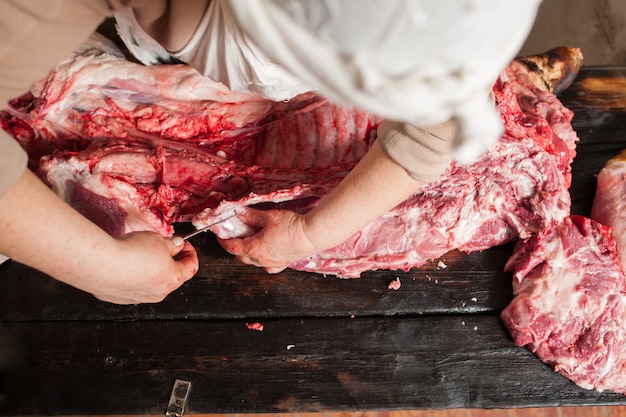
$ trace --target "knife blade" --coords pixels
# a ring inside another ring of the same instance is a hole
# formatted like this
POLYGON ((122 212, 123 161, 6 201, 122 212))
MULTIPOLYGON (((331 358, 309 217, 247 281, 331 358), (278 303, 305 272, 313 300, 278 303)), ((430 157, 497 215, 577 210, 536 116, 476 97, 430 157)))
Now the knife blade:
POLYGON ((212 227, 216 225, 224 222, 237 216, 237 213, 234 214, 217 221, 210 224, 200 229, 198 229, 185 235, 181 236, 183 240, 187 240, 199 234, 207 231, 212 227))

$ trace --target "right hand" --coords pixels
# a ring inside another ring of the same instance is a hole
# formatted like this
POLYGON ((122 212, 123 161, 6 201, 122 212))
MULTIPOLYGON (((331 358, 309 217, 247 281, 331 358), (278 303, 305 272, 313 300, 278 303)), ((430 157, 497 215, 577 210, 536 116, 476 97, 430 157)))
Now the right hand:
POLYGON ((135 232, 116 239, 77 212, 55 194, 29 170, 25 169, 21 177, 4 195, 0 195, 0 252, 16 261, 37 269, 65 283, 92 294, 100 300, 121 304, 154 303, 162 300, 196 273, 199 266, 197 254, 191 243, 181 241, 180 237, 166 238, 154 232, 135 232))
POLYGON ((90 279, 81 280, 77 286, 93 295, 100 300, 118 304, 154 303, 162 301, 168 294, 180 287, 183 283, 192 278, 198 270, 199 264, 197 254, 193 246, 188 242, 183 241, 179 237, 165 238, 156 233, 150 232, 132 232, 117 240, 117 244, 119 252, 115 258, 107 260, 107 267, 103 268, 101 264, 95 265, 90 279))

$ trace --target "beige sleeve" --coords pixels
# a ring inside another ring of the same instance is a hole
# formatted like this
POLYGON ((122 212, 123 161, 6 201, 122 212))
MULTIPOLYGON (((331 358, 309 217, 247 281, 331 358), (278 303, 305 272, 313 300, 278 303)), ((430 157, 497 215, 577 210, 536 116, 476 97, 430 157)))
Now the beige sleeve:
MULTIPOLYGON (((113 11, 111 3, 120 8, 122 1, 90 0, 0 0, 0 108, 5 108, 10 100, 27 92, 33 82, 43 78, 56 63, 67 56, 96 30, 106 17, 111 16, 113 11)), ((21 175, 26 166, 27 156, 15 140, 4 131, 0 131, 0 197, 4 194, 21 175)))
POLYGON ((26 167, 28 158, 26 153, 16 141, 5 132, 0 129, 0 197, 5 194, 19 178, 26 167))
POLYGON ((434 126, 419 128, 407 123, 385 120, 378 126, 377 133, 378 139, 382 146, 390 157, 407 171, 411 177, 421 182, 427 183, 436 180, 451 162, 453 158, 452 148, 458 129, 457 122, 453 120, 434 126))

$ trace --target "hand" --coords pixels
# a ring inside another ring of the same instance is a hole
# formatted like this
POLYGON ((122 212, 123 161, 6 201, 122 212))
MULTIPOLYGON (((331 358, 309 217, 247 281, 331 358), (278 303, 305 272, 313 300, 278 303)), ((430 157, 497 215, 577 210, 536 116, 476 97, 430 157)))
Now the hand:
POLYGON ((103 268, 101 264, 95 265, 91 277, 87 276, 77 286, 86 291, 91 293, 100 300, 120 304, 154 303, 162 301, 166 296, 194 276, 198 269, 198 258, 194 247, 188 242, 183 241, 180 237, 165 238, 156 233, 148 232, 134 232, 124 236, 117 241, 119 253, 115 258, 107 262, 107 267, 103 268))
POLYGON ((294 262, 305 258, 320 251, 307 237, 305 232, 306 228, 303 216, 291 211, 283 210, 273 210, 265 211, 251 209, 237 216, 240 220, 258 230, 255 234, 243 238, 223 239, 217 240, 225 250, 234 255, 243 263, 262 267, 269 273, 278 273, 294 262))
POLYGON ((368 224, 416 192, 422 184, 410 177, 405 169, 390 158, 376 140, 366 155, 346 177, 308 213, 302 215, 289 211, 276 210, 262 211, 250 209, 245 213, 238 216, 240 220, 257 229, 257 232, 249 237, 219 240, 222 247, 244 263, 263 267, 268 273, 278 273, 293 263, 309 256, 339 245, 368 224))
POLYGON ((122 304, 131 304, 160 301, 194 275, 198 269, 198 259, 194 247, 177 237, 173 239, 165 238, 154 232, 135 232, 118 239, 114 238, 70 207, 37 178, 30 170, 26 169, 18 180, 0 199, 0 252, 16 261, 37 269, 59 280, 89 293, 102 300, 122 304))

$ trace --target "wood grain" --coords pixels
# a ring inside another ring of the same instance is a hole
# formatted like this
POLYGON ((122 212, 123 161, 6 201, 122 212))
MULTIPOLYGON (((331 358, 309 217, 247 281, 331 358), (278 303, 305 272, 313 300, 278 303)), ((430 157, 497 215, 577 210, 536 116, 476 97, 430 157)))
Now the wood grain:
MULTIPOLYGON (((473 409, 435 410, 384 411, 372 412, 359 412, 353 413, 349 412, 337 413, 308 413, 276 414, 275 417, 623 417, 626 413, 626 407, 614 406, 612 407, 565 407, 514 409, 499 409, 495 410, 473 409)), ((231 414, 229 415, 197 415, 194 417, 262 417, 262 414, 231 414)))
POLYGON ((0 320, 23 321, 143 319, 220 319, 252 317, 344 317, 352 315, 404 315, 454 312, 463 313, 496 312, 508 304, 512 296, 511 276, 502 272, 514 245, 508 245, 469 255, 456 251, 444 255, 441 259, 409 272, 381 271, 366 272, 361 279, 340 279, 291 270, 275 275, 268 275, 261 269, 241 264, 221 249, 211 234, 193 240, 199 251, 200 268, 196 276, 158 305, 118 306, 100 302, 90 296, 51 279, 45 275, 16 263, 9 263, 1 267, 0 274, 14 278, 0 281, 0 290, 4 298, 0 306, 0 320), (389 292, 388 283, 398 278, 402 281, 401 289, 389 292))
MULTIPOLYGON (((585 406, 583 407, 563 407, 511 409, 462 409, 440 410, 415 410, 393 411, 353 412, 331 412, 309 413, 276 413, 271 415, 275 417, 622 417, 626 415, 626 407, 620 406, 585 406)), ((188 417, 266 417, 268 414, 189 414, 188 417)))

